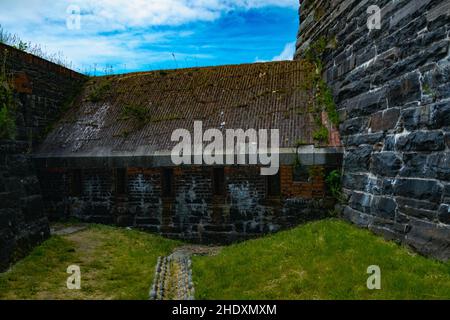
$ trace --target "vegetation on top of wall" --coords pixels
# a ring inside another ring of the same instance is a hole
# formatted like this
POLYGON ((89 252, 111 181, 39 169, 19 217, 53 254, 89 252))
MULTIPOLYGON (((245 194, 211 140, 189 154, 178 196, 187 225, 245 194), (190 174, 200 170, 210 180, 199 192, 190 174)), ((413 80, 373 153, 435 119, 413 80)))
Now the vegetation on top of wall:
POLYGON ((67 68, 72 69, 74 65, 64 56, 62 52, 53 53, 49 53, 44 50, 40 45, 33 44, 30 42, 23 41, 18 35, 11 33, 7 31, 0 25, 0 43, 13 47, 19 50, 36 56, 67 68))
POLYGON ((105 78, 99 81, 93 86, 91 91, 88 96, 89 101, 96 103, 101 101, 104 99, 108 92, 111 88, 111 81, 105 78))
POLYGON ((0 73, 0 139, 14 139, 16 134, 15 113, 15 106, 11 81, 8 78, 6 70, 6 58, 8 53, 6 49, 3 55, 3 59, 1 68, 0 73))

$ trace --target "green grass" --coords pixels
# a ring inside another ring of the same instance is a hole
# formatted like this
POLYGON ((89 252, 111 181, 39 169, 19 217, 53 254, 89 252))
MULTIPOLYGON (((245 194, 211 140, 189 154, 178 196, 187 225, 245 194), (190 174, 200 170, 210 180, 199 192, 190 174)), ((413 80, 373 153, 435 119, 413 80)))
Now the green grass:
POLYGON ((450 299, 450 263, 442 263, 416 255, 406 249, 372 234, 368 231, 359 229, 342 221, 332 219, 309 224, 265 238, 246 242, 225 248, 218 256, 208 257, 194 257, 193 262, 193 273, 196 286, 196 298, 201 299, 357 299, 450 299), (370 265, 377 265, 381 267, 382 290, 368 290, 366 284, 368 276, 367 269, 370 265))
MULTIPOLYGON (((450 263, 442 263, 413 254, 408 250, 340 220, 331 219, 309 224, 264 238, 245 242, 224 248, 217 256, 193 258, 193 271, 197 299, 424 299, 450 299, 450 263), (366 281, 369 276, 366 272, 369 265, 379 265, 382 273, 382 290, 367 290, 366 281)), ((36 249, 26 258, 18 263, 9 271, 0 275, 0 299, 147 299, 149 289, 152 284, 157 257, 168 255, 181 243, 145 233, 104 226, 91 225, 88 229, 66 236, 54 236, 36 249), (80 265, 82 276, 81 290, 68 290, 66 286, 67 275, 66 270, 69 265, 80 265)))
POLYGON ((148 299, 148 292, 153 280, 154 270, 158 256, 168 255, 180 243, 141 232, 95 225, 84 231, 62 237, 54 236, 36 249, 26 258, 17 264, 9 271, 0 275, 0 299, 148 299), (79 265, 81 269, 81 290, 68 290, 66 284, 68 275, 66 271, 69 265, 79 265))

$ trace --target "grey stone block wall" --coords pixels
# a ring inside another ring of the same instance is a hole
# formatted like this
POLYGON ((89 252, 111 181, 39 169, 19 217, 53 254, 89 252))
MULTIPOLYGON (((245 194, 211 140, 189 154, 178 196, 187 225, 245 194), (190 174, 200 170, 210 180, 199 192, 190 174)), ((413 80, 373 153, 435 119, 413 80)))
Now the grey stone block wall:
POLYGON ((333 91, 341 119, 340 131, 345 149, 343 186, 349 198, 344 214, 346 218, 356 224, 413 247, 419 252, 446 261, 450 256, 450 34, 450 2, 446 0, 429 0, 367 1, 351 0, 319 1, 301 0, 301 24, 297 45, 296 59, 300 59, 310 45, 323 36, 331 43, 324 56, 324 77, 333 91), (367 24, 368 16, 367 10, 370 5, 377 5, 381 10, 381 29, 369 31, 367 24))
POLYGON ((0 44, 0 61, 3 61, 6 54, 6 72, 14 84, 15 88, 14 97, 17 109, 16 118, 17 133, 15 140, 0 140, 0 272, 4 271, 14 262, 27 255, 34 246, 49 237, 49 226, 47 217, 44 211, 40 185, 31 157, 32 152, 43 136, 47 127, 58 118, 67 100, 84 80, 84 76, 13 48, 0 44))

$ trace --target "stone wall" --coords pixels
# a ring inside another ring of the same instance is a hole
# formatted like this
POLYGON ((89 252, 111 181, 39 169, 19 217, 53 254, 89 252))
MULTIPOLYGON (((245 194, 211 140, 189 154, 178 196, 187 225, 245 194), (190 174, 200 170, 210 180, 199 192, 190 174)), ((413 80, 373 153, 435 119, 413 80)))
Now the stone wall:
POLYGON ((296 56, 299 60, 310 46, 322 37, 329 44, 324 56, 324 77, 333 91, 341 121, 340 130, 345 152, 343 186, 349 198, 344 214, 347 219, 358 225, 410 246, 423 254, 446 260, 450 257, 450 38, 450 2, 446 0, 399 0, 395 1, 325 0, 320 1, 302 0, 300 9, 301 21, 296 56), (368 31, 367 23, 368 17, 367 8, 376 4, 381 10, 381 29, 368 31))
POLYGON ((16 106, 16 127, 17 131, 15 140, 0 140, 0 272, 6 270, 11 263, 25 256, 33 246, 41 242, 49 236, 49 227, 47 218, 44 212, 40 186, 30 156, 34 148, 41 140, 50 125, 57 119, 65 105, 67 98, 73 95, 84 80, 84 76, 34 56, 4 45, 0 43, 0 60, 2 64, 6 60, 5 66, 6 72, 14 86, 14 99, 16 106))
POLYGON ((116 170, 105 168, 83 168, 82 173, 80 194, 74 194, 73 186, 74 174, 80 174, 77 168, 55 168, 47 169, 41 165, 40 179, 42 183, 44 199, 49 212, 53 212, 52 217, 56 219, 75 217, 83 221, 141 228, 162 235, 196 242, 213 243, 227 243, 277 231, 298 225, 305 222, 325 218, 334 205, 334 200, 328 195, 324 178, 326 173, 336 168, 340 164, 331 162, 329 167, 315 166, 310 174, 306 174, 303 181, 293 181, 293 167, 285 165, 281 167, 279 177, 281 194, 274 197, 268 195, 268 184, 267 177, 261 175, 259 166, 232 166, 224 168, 224 195, 213 195, 213 172, 211 167, 194 166, 173 168, 173 197, 163 197, 162 188, 161 169, 128 167, 126 173, 126 190, 122 195, 116 191, 116 170))

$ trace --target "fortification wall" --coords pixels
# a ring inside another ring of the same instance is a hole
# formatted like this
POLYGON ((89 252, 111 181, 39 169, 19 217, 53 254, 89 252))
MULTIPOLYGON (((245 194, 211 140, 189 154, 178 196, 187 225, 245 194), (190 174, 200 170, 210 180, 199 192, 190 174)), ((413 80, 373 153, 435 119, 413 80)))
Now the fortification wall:
POLYGON ((0 62, 5 68, 7 76, 12 84, 15 109, 15 119, 16 129, 15 139, 0 139, 0 272, 6 270, 11 263, 25 256, 31 248, 45 239, 49 236, 49 226, 47 218, 44 213, 40 186, 30 156, 33 149, 45 134, 49 127, 60 115, 66 105, 67 98, 73 95, 84 80, 84 76, 35 56, 23 52, 11 47, 0 44, 0 62))
POLYGON ((328 47, 323 58, 325 79, 333 91, 341 120, 340 131, 345 149, 343 187, 349 199, 343 216, 358 225, 411 246, 421 253, 445 260, 450 257, 450 37, 450 2, 446 0, 373 0, 324 0, 320 1, 302 0, 300 9, 301 23, 297 46, 296 58, 300 59, 319 38, 327 39, 328 47), (370 5, 377 5, 381 10, 381 29, 369 30, 367 23, 373 12, 366 13, 370 5))
POLYGON ((327 192, 324 179, 324 174, 335 168, 337 164, 331 167, 325 166, 313 166, 311 172, 305 167, 306 176, 294 181, 292 166, 281 166, 278 178, 280 189, 276 195, 268 193, 269 185, 275 182, 260 174, 260 168, 256 166, 229 166, 224 168, 223 183, 214 181, 213 168, 198 166, 173 168, 172 196, 163 195, 162 168, 142 168, 128 167, 123 178, 123 190, 118 190, 118 173, 111 168, 83 168, 79 171, 78 186, 74 188, 74 168, 42 168, 40 174, 45 203, 52 218, 59 219, 74 217, 81 221, 139 228, 168 237, 209 244, 214 243, 224 244, 255 237, 293 227, 303 223, 328 217, 328 210, 333 208, 335 201, 327 192), (223 189, 223 195, 215 194, 213 190, 217 182, 223 189))

